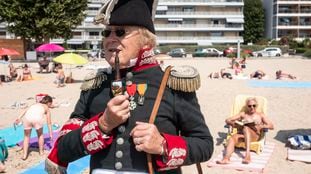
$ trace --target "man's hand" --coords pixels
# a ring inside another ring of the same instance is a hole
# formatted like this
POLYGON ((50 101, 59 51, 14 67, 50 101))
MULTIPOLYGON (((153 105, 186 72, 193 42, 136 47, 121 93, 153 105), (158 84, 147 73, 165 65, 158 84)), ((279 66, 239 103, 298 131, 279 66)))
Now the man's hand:
POLYGON ((143 151, 152 154, 159 154, 163 153, 163 150, 162 143, 164 139, 159 132, 157 128, 154 124, 152 124, 141 122, 136 122, 136 126, 133 129, 130 134, 133 138, 133 141, 135 145, 136 150, 139 151, 143 151))
POLYGON ((125 122, 126 122, 130 115, 129 102, 128 100, 129 96, 127 95, 119 95, 117 96, 116 96, 109 101, 103 115, 99 118, 99 124, 100 128, 103 132, 108 133, 114 128, 125 122))

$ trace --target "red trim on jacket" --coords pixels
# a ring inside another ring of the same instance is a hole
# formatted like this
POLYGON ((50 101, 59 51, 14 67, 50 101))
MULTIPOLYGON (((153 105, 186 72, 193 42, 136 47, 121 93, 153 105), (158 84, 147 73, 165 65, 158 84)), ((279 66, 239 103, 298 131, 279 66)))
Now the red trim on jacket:
POLYGON ((157 155, 156 158, 156 166, 158 171, 161 171, 174 169, 180 167, 184 162, 186 158, 188 151, 186 141, 180 136, 166 134, 162 134, 166 141, 167 147, 167 152, 166 156, 157 155))
POLYGON ((112 134, 108 136, 101 131, 99 127, 99 117, 103 114, 101 113, 90 119, 85 122, 82 127, 81 135, 82 139, 82 143, 83 143, 85 148, 90 155, 94 154, 99 151, 105 148, 111 144, 113 140, 114 135, 112 134))
POLYGON ((141 49, 139 53, 137 61, 133 69, 133 71, 138 71, 149 68, 156 66, 160 66, 159 65, 157 61, 154 56, 155 55, 153 49, 151 48, 147 48, 145 49, 141 49))
POLYGON ((59 136, 57 140, 54 144, 54 145, 49 154, 47 158, 51 161, 57 165, 61 166, 66 168, 68 165, 68 163, 64 163, 60 161, 57 155, 58 153, 58 142, 61 136, 62 136, 73 130, 80 128, 83 123, 83 121, 77 118, 72 118, 74 119, 69 119, 63 126, 59 134, 59 136))

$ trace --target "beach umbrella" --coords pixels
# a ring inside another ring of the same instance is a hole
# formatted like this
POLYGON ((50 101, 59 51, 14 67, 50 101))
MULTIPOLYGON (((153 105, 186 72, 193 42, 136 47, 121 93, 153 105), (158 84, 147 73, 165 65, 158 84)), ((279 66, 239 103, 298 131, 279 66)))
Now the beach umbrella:
POLYGON ((64 64, 75 65, 83 65, 89 62, 88 61, 86 58, 85 58, 77 54, 73 53, 65 53, 61 55, 54 58, 53 61, 64 64))
POLYGON ((77 54, 73 53, 65 53, 61 55, 54 58, 53 61, 58 62, 56 63, 68 64, 70 65, 70 69, 69 78, 72 79, 71 65, 83 65, 89 62, 88 61, 86 58, 85 58, 77 54))
POLYGON ((0 48, 0 56, 6 55, 11 56, 16 55, 20 55, 20 53, 13 49, 5 48, 0 48))
POLYGON ((43 44, 36 48, 35 50, 38 52, 50 52, 48 53, 55 52, 61 52, 65 50, 62 46, 56 44, 50 43, 46 43, 48 44, 43 44))

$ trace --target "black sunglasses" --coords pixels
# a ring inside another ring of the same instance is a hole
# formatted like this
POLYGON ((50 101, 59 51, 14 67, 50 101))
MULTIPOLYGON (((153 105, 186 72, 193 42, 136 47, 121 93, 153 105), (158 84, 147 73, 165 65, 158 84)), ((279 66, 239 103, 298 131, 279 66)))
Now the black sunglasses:
POLYGON ((255 108, 258 106, 254 104, 255 105, 248 105, 249 108, 253 108, 251 107, 255 108))
POLYGON ((115 35, 118 37, 123 37, 126 33, 125 29, 118 29, 114 30, 108 29, 106 29, 102 31, 102 36, 107 37, 109 37, 112 32, 115 32, 115 35))

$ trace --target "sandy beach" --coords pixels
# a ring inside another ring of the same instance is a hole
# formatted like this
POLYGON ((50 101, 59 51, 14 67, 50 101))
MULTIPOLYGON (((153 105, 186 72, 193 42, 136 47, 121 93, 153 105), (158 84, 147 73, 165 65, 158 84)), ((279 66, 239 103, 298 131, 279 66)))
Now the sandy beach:
MULTIPOLYGON (((258 95, 266 97, 268 101, 268 116, 273 122, 275 126, 274 130, 268 132, 267 137, 267 141, 275 143, 276 146, 271 158, 265 168, 265 173, 280 173, 284 174, 295 173, 311 173, 311 164, 300 162, 286 160, 287 154, 285 142, 289 134, 299 133, 303 132, 311 135, 311 119, 310 115, 311 111, 311 88, 273 87, 251 87, 248 82, 256 80, 241 80, 209 79, 208 76, 211 72, 219 71, 220 69, 229 67, 229 59, 225 58, 173 58, 164 60, 164 64, 176 66, 181 65, 190 65, 197 68, 201 76, 201 87, 197 92, 202 112, 204 113, 206 122, 214 138, 215 148, 213 157, 217 156, 224 148, 222 144, 224 136, 227 130, 224 127, 224 121, 228 116, 235 96, 239 94, 245 94, 258 95)), ((107 65, 106 61, 96 61, 79 68, 77 67, 71 69, 75 83, 68 84, 64 87, 58 89, 54 83, 56 73, 42 74, 35 73, 40 69, 37 63, 29 63, 35 80, 20 82, 15 81, 7 83, 3 83, 0 87, 0 117, 1 115, 0 129, 11 126, 16 118, 20 115, 23 109, 19 108, 11 108, 17 101, 29 106, 34 103, 36 94, 45 93, 54 97, 54 103, 59 106, 51 110, 52 116, 52 122, 61 125, 68 119, 79 97, 81 84, 85 75, 93 70, 86 68, 97 65, 107 65)), ((275 81, 275 71, 280 69, 296 76, 297 80, 287 80, 293 82, 311 82, 311 60, 294 57, 284 57, 282 58, 250 58, 247 62, 247 67, 244 71, 245 74, 249 74, 258 69, 263 70, 268 76, 267 81, 275 81)), ((6 162, 6 173, 19 173, 24 170, 37 164, 45 158, 45 156, 39 156, 38 150, 32 149, 26 162, 22 160, 22 152, 18 146, 9 149, 9 156, 6 162)), ((204 173, 216 174, 225 173, 247 173, 242 171, 237 171, 232 169, 208 168, 206 163, 201 163, 204 173)), ((185 174, 192 174, 196 170, 194 165, 182 168, 185 174)), ((69 73, 69 66, 64 65, 65 73, 69 73)), ((14 63, 16 67, 22 63, 14 63)))

